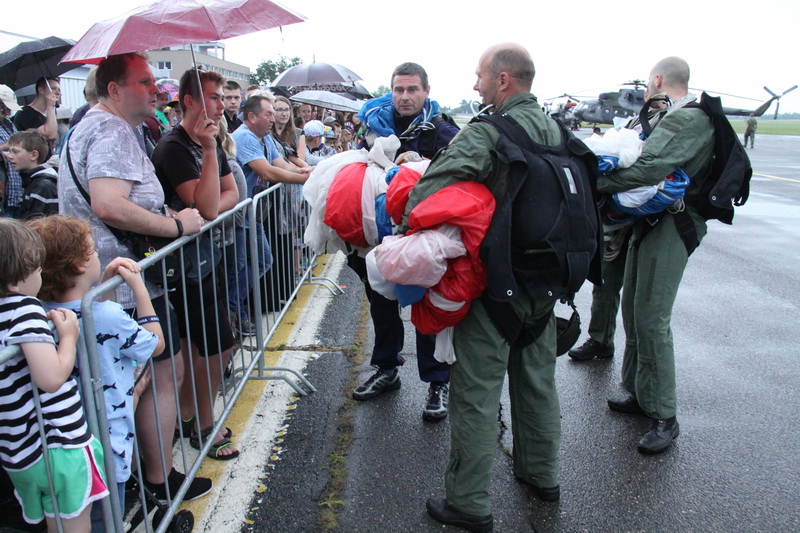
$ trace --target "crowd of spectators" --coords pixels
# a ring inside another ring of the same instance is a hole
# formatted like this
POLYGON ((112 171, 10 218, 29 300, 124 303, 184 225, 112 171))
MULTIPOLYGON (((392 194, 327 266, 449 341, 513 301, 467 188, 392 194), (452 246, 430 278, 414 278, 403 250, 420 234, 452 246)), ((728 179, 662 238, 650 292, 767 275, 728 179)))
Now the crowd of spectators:
MULTIPOLYGON (((138 436, 145 484, 162 500, 174 494, 186 477, 172 466, 172 434, 185 437, 198 449, 207 438, 213 441, 209 457, 224 461, 240 455, 227 428, 212 435, 214 403, 235 342, 255 333, 254 316, 283 306, 299 274, 302 225, 307 209, 301 187, 320 160, 356 147, 361 134, 357 117, 279 98, 256 86, 246 88, 213 72, 186 71, 176 95, 158 88, 144 54, 126 54, 107 58, 89 73, 84 94, 87 104, 73 112, 59 108, 60 86, 57 79, 39 79, 34 100, 23 108, 10 88, 0 84, 0 178, 3 220, 18 219, 9 230, 9 256, 27 239, 35 242, 37 250, 17 272, 2 272, 3 294, 37 295, 38 285, 25 282, 40 275, 49 292, 38 297, 49 301, 62 342, 72 342, 72 311, 79 311, 81 297, 95 284, 119 273, 125 282, 116 290, 114 308, 103 313, 102 336, 98 333, 109 420, 116 420, 121 387, 128 422, 108 429, 125 429, 123 442, 112 439, 118 469, 109 479, 119 483, 119 497, 124 501, 124 483, 131 474, 132 436, 138 436), (225 259, 223 265, 196 284, 169 291, 141 278, 137 258, 122 237, 128 232, 172 239, 200 232, 202 225, 275 184, 284 184, 258 207, 264 214, 253 229, 241 212, 227 220, 207 239, 225 259), (258 271, 250 271, 249 232, 256 232, 258 271), (264 310, 253 309, 247 295, 258 286, 265 296, 264 310), (201 295, 226 293, 228 306, 201 295), (19 229, 19 224, 34 227, 39 237, 19 229), (133 370, 141 374, 134 399, 133 370), (69 254, 60 252, 66 242, 74 245, 69 254), (122 369, 111 362, 136 361, 122 369)), ((86 521, 91 503, 106 493, 100 488, 91 496, 71 505, 74 516, 86 521)), ((198 477, 190 485, 184 500, 200 497, 211 489, 211 480, 198 477)), ((38 383, 24 336, 20 342, 34 383, 38 383)), ((102 451, 92 444, 93 468, 103 471, 102 451)), ((54 339, 46 331, 34 340, 51 346, 54 339)), ((59 346, 60 365, 75 365, 59 346)), ((92 515, 92 530, 102 531, 100 516, 92 515)), ((8 363, 0 364, 0 382, 7 377, 8 363)), ((2 461, 6 469, 20 466, 11 459, 2 461)), ((22 299, 23 304, 37 308, 36 300, 22 299)), ((15 474, 15 485, 31 482, 15 474)), ((0 429, 0 448, 9 435, 0 429)))

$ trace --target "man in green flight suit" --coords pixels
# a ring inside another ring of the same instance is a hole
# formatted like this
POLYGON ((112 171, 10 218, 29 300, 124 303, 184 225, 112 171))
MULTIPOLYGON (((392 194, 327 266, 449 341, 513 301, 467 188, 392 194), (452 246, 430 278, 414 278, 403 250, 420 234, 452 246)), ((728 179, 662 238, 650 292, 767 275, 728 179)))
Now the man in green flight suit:
MULTIPOLYGON (((498 430, 497 414, 506 371, 510 379, 514 475, 545 501, 555 501, 560 497, 558 455, 561 433, 559 402, 555 385, 556 343, 555 318, 551 315, 544 331, 538 339, 524 348, 511 347, 493 325, 480 299, 475 299, 465 317, 455 328, 453 341, 457 360, 451 370, 450 414, 451 438, 450 460, 445 477, 446 498, 432 497, 427 502, 427 511, 436 521, 477 532, 491 531, 493 527, 491 508, 491 474, 498 430)), ((535 71, 529 53, 518 44, 506 43, 490 47, 479 60, 475 87, 486 104, 494 105, 494 112, 510 114, 536 142, 548 145, 560 144, 561 135, 558 125, 546 115, 530 90, 535 71)), ((491 155, 500 134, 491 124, 476 122, 465 127, 434 159, 409 196, 401 231, 408 230, 408 214, 421 201, 442 188, 460 181, 472 180, 482 182, 498 200, 502 198, 508 183, 509 168, 491 155)), ((512 302, 513 311, 528 326, 552 312, 554 301, 535 301, 521 286, 517 296, 512 302)))
POLYGON ((638 449, 641 453, 652 454, 664 451, 680 433, 676 415, 676 380, 674 351, 671 326, 672 309, 688 258, 687 249, 675 224, 683 209, 690 217, 689 227, 694 227, 698 245, 706 232, 706 222, 693 206, 709 170, 713 149, 713 129, 710 119, 701 109, 684 107, 697 98, 688 92, 689 66, 682 58, 669 57, 657 62, 650 74, 647 91, 651 97, 668 97, 669 109, 646 140, 640 158, 629 168, 621 169, 598 179, 598 192, 615 193, 641 186, 657 184, 679 166, 692 179, 684 199, 660 214, 658 222, 651 226, 647 219, 638 220, 633 227, 627 256, 622 301, 622 309, 626 340, 621 380, 628 394, 621 398, 608 399, 610 410, 630 414, 643 414, 651 419, 650 428, 639 441, 638 449))
POLYGON ((754 113, 750 113, 749 117, 746 122, 746 129, 744 135, 744 140, 743 144, 746 149, 748 137, 750 141, 750 148, 753 148, 754 141, 755 135, 757 128, 757 120, 754 115, 754 113))
MULTIPOLYGON (((631 226, 627 224, 604 224, 604 244, 603 281, 602 285, 593 285, 592 292, 591 317, 588 327, 589 338, 582 345, 569 350, 568 355, 575 361, 588 361, 594 359, 611 359, 615 354, 614 340, 616 331, 617 317, 621 300, 620 296, 624 280, 624 272, 631 226)), ((666 112, 665 103, 658 101, 653 101, 648 112, 647 121, 653 128, 666 112)), ((641 133, 642 129, 641 118, 635 115, 624 127, 641 133)), ((645 100, 649 100, 649 95, 645 91, 645 100)))

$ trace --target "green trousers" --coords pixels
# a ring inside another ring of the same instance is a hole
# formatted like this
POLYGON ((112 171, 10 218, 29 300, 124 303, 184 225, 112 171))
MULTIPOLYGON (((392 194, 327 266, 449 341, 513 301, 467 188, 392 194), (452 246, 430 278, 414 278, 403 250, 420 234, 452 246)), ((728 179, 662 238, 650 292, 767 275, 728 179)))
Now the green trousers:
MULTIPOLYGON (((556 347, 555 319, 552 315, 547 327, 537 341, 522 349, 512 348, 502 337, 491 322, 480 300, 473 300, 468 315, 455 327, 454 346, 457 360, 451 368, 449 407, 451 434, 450 459, 445 478, 446 496, 449 503, 460 511, 482 516, 491 513, 491 484, 493 460, 498 448, 498 410, 506 372, 509 377, 513 442, 513 467, 515 475, 537 486, 550 487, 557 485, 559 464, 558 455, 561 434, 560 407, 555 385, 556 347)), ((527 325, 552 312, 554 302, 534 302, 522 291, 512 304, 517 314, 527 325)))
POLYGON ((602 286, 593 285, 592 295, 591 316, 588 331, 590 337, 595 341, 605 346, 613 344, 615 336, 617 315, 620 305, 620 295, 623 285, 627 252, 627 242, 613 261, 603 261, 603 282, 602 286))
MULTIPOLYGON (((649 417, 662 419, 676 416, 676 383, 674 350, 671 324, 672 310, 688 257, 686 249, 676 229, 672 215, 666 213, 663 218, 644 238, 640 238, 645 222, 637 222, 629 243, 622 299, 622 310, 626 341, 622 371, 623 386, 638 399, 639 404, 649 417)), ((697 216, 693 216, 699 241, 706 234, 706 224, 697 216)))

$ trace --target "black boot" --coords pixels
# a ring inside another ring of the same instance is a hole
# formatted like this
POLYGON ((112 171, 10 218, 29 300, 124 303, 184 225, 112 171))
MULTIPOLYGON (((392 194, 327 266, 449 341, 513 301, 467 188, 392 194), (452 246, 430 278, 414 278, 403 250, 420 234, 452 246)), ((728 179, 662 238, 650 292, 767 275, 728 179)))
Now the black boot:
POLYGON ((491 514, 482 516, 469 514, 461 512, 455 509, 448 504, 445 498, 431 496, 426 503, 426 509, 430 516, 437 521, 443 524, 455 526, 474 533, 487 533, 493 531, 493 518, 491 514))
POLYGON ((674 439, 678 437, 680 432, 679 425, 675 416, 665 419, 653 419, 649 429, 640 440, 638 444, 638 451, 644 454, 654 454, 661 453, 669 447, 674 439))
POLYGON ((614 344, 604 345, 589 337, 582 346, 569 350, 568 355, 573 359, 579 361, 587 361, 596 357, 600 359, 605 359, 613 357, 614 353, 614 344))
POLYGON ((627 414, 637 414, 644 415, 645 413, 634 396, 630 394, 621 398, 612 398, 607 400, 608 405, 611 410, 614 411, 627 414))

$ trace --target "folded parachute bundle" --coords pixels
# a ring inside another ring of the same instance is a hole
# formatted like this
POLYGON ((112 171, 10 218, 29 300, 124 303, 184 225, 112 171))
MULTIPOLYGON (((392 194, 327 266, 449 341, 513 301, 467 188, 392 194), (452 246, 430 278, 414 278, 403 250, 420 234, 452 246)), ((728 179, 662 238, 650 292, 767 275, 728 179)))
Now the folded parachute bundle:
POLYGON ((378 219, 389 220, 385 212, 376 211, 376 198, 381 197, 387 190, 386 174, 394 165, 392 159, 400 144, 395 135, 385 138, 378 138, 370 151, 365 149, 346 151, 321 161, 316 167, 303 187, 303 194, 311 209, 308 225, 304 235, 304 242, 318 254, 340 251, 348 253, 356 249, 363 257, 368 250, 378 244, 380 239, 378 219))
MULTIPOLYGON (((609 207, 606 214, 606 223, 617 224, 626 223, 648 215, 661 212, 670 207, 677 201, 683 198, 690 182, 689 177, 682 169, 678 168, 658 184, 651 186, 643 186, 611 195, 609 207)), ((634 130, 624 129, 618 130, 610 129, 602 136, 595 134, 584 142, 594 152, 598 160, 598 166, 601 175, 607 175, 619 168, 628 168, 638 159, 642 152, 644 141, 641 135, 634 130)))
POLYGON ((594 134, 584 142, 598 158, 598 169, 601 175, 607 175, 617 168, 626 168, 632 165, 640 156, 644 142, 636 131, 627 129, 610 129, 603 135, 594 134))
MULTIPOLYGON (((482 294, 486 286, 486 269, 479 256, 479 249, 494 213, 495 199, 485 186, 476 182, 460 182, 444 188, 422 201, 411 211, 408 222, 410 229, 406 236, 386 240, 372 252, 380 278, 370 277, 371 285, 388 298, 393 298, 392 290, 396 290, 400 299, 399 289, 402 284, 416 284, 429 287, 412 306, 411 321, 419 331, 425 334, 435 334, 458 323, 467 312, 471 301, 482 294), (408 256, 414 254, 414 267, 410 269, 408 256), (387 280, 398 284, 396 289, 387 280)), ((387 210, 401 215, 414 180, 411 172, 393 179, 387 192, 387 210)))

